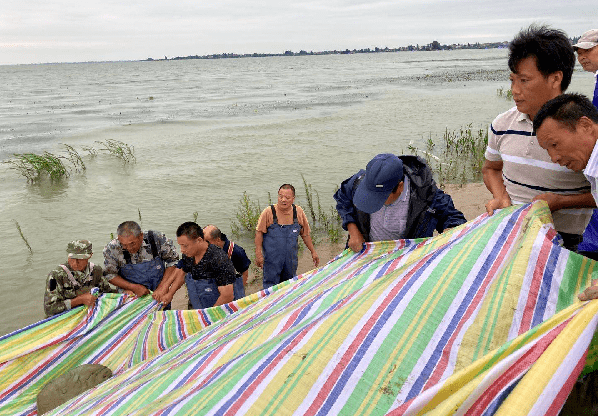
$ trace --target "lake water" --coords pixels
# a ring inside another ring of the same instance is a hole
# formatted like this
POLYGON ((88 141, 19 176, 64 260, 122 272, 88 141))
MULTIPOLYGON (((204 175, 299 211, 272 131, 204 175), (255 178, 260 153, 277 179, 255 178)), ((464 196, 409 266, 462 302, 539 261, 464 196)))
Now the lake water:
MULTIPOLYGON (((43 296, 46 274, 64 260, 67 241, 84 238, 93 241, 95 253, 91 260, 102 264, 101 250, 121 221, 141 219, 143 229, 157 229, 174 238, 178 224, 192 219, 195 211, 201 226, 212 222, 228 233, 244 191, 264 205, 283 182, 297 185, 297 203, 304 203, 301 174, 318 192, 323 206, 332 206, 334 188, 379 152, 405 153, 410 142, 416 144, 471 123, 474 128, 486 128, 495 116, 513 105, 497 94, 497 89, 509 87, 505 50, 476 50, 203 60, 8 66, 0 66, 0 160, 7 161, 15 153, 64 153, 63 143, 78 149, 88 169, 83 173, 73 173, 66 181, 31 185, 7 164, 0 164, 0 229, 3 235, 0 245, 1 310, 0 335, 43 318, 43 296), (134 146, 137 163, 126 165, 104 153, 93 157, 82 149, 112 138, 134 146), (33 250, 31 255, 17 230, 16 221, 33 250)), ((593 75, 577 69, 570 91, 592 92, 593 75)), ((248 239, 241 244, 252 254, 254 245, 248 239)))

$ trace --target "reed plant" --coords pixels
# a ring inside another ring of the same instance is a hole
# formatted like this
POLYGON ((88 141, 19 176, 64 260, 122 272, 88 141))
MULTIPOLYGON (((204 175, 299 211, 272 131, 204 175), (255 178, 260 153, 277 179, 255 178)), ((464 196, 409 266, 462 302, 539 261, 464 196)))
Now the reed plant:
POLYGON ((513 99, 512 90, 510 89, 506 89, 502 87, 501 86, 498 90, 497 88, 497 96, 502 97, 503 97, 508 100, 512 100, 513 99))
POLYGON ((19 224, 15 219, 14 222, 19 233, 22 239, 26 245, 31 255, 32 254, 33 254, 32 248, 28 242, 27 238, 25 237, 19 224))
POLYGON ((134 153, 134 147, 125 143, 124 142, 112 139, 107 139, 103 141, 95 141, 102 146, 99 150, 106 152, 122 160, 124 164, 131 163, 136 163, 136 159, 134 153))
POLYGON ((40 155, 31 153, 17 154, 13 154, 13 158, 5 162, 9 164, 11 168, 17 171, 26 178, 28 183, 36 182, 46 175, 53 181, 59 180, 69 176, 69 171, 62 161, 62 158, 46 151, 40 155))
POLYGON ((249 194, 245 191, 239 202, 239 207, 236 214, 236 221, 231 222, 231 233, 238 238, 245 235, 254 233, 262 210, 259 201, 255 201, 250 198, 249 194))
POLYGON ((471 123, 457 130, 450 131, 446 129, 442 137, 434 139, 430 136, 426 142, 424 149, 418 148, 411 142, 408 147, 412 153, 422 155, 434 173, 439 186, 443 189, 446 184, 463 184, 471 182, 478 182, 482 180, 482 169, 485 158, 484 154, 488 141, 488 132, 487 128, 474 129, 471 123))
MULTIPOLYGON (((70 176, 71 171, 82 172, 86 170, 86 166, 83 159, 79 152, 72 146, 67 144, 61 144, 64 148, 64 154, 55 154, 45 151, 41 155, 32 153, 13 154, 13 158, 3 162, 9 164, 11 169, 15 170, 27 179, 28 183, 38 182, 41 178, 48 177, 52 181, 57 181, 66 178, 70 176)), ((99 149, 119 158, 125 163, 135 163, 134 147, 122 142, 114 140, 107 140, 99 142, 103 147, 99 149)), ((97 156, 97 149, 90 147, 81 148, 93 157, 97 156)))

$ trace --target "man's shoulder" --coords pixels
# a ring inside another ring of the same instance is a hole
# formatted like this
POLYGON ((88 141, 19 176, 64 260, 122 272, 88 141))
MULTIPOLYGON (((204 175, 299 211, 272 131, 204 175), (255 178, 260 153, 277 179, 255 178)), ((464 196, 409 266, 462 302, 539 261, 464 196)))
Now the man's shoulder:
POLYGON ((66 278, 67 274, 63 267, 61 266, 67 266, 65 265, 58 265, 53 269, 49 272, 49 276, 50 276, 56 279, 62 279, 66 278))
POLYGON ((103 252, 111 251, 115 251, 120 250, 122 251, 122 247, 118 239, 115 238, 108 243, 106 245, 103 250, 103 252))
POLYGON ((491 124, 491 129, 493 133, 498 135, 524 133, 524 135, 530 135, 533 130, 533 127, 527 116, 519 111, 515 105, 514 107, 498 115, 491 124))

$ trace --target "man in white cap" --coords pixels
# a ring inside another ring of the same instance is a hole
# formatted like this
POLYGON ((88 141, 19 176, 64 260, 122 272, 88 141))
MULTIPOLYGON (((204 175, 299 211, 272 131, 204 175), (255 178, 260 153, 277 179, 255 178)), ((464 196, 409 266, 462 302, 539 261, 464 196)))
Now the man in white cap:
MULTIPOLYGON (((598 29, 591 29, 584 33, 573 47, 577 54, 577 59, 585 71, 592 72, 598 77, 598 29)), ((594 91, 593 99, 592 101, 594 106, 598 107, 598 79, 597 79, 594 91)))
POLYGON ((81 305, 93 306, 97 296, 91 293, 91 289, 96 287, 99 291, 97 295, 104 293, 117 293, 118 289, 112 286, 104 279, 102 267, 89 262, 92 255, 92 243, 87 240, 75 240, 67 244, 67 262, 60 265, 50 272, 47 278, 44 299, 44 309, 47 316, 55 315, 81 305))
POLYGON ((431 171, 423 159, 416 156, 397 156, 389 153, 376 155, 368 164, 365 171, 361 170, 343 182, 334 197, 337 202, 336 208, 342 220, 342 227, 349 232, 348 247, 355 252, 361 251, 364 242, 432 237, 434 230, 441 232, 467 222, 461 212, 455 208, 451 197, 438 188, 433 180, 431 171))

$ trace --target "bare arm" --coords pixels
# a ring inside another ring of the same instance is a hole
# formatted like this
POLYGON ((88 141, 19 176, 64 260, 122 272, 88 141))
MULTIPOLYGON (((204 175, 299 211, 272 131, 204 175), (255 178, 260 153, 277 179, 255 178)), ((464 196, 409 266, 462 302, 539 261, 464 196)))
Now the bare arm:
POLYGON ((591 193, 587 193, 570 195, 561 195, 553 193, 546 193, 544 194, 540 194, 533 198, 533 201, 539 200, 543 200, 547 202, 552 213, 553 212, 561 209, 570 208, 596 208, 596 203, 591 193))
POLYGON ((231 284, 223 286, 218 286, 218 288, 220 295, 216 302, 215 302, 214 306, 217 306, 225 304, 233 301, 234 299, 234 291, 233 286, 234 285, 231 284))
POLYGON ((317 267, 319 266, 319 257, 317 253, 313 244, 313 242, 310 235, 308 233, 307 235, 303 235, 301 236, 306 246, 310 251, 312 255, 312 258, 314 266, 317 267))
POLYGON ((488 190, 492 193, 493 197, 491 200, 486 203, 486 210, 491 216, 495 209, 505 208, 512 204, 503 181, 502 174, 503 162, 490 161, 486 159, 482 168, 483 180, 488 190))
POLYGON ((263 237, 263 233, 260 231, 256 231, 254 243, 255 243, 255 253, 256 257, 255 261, 258 268, 263 268, 264 258, 262 252, 263 237))
POLYGON ((247 286, 248 274, 248 270, 247 270, 242 273, 242 277, 244 286, 247 286))
POLYGON ((158 288, 154 291, 153 296, 156 300, 166 305, 171 303, 175 293, 179 290, 185 282, 185 272, 181 269, 179 269, 173 266, 167 269, 164 277, 158 288), (162 288, 162 282, 166 281, 166 282, 162 288), (168 271, 168 278, 166 275, 168 271))
POLYGON ((134 293, 136 296, 141 297, 149 293, 149 290, 144 286, 139 284, 131 283, 118 275, 109 280, 110 283, 125 290, 128 290, 134 293))

